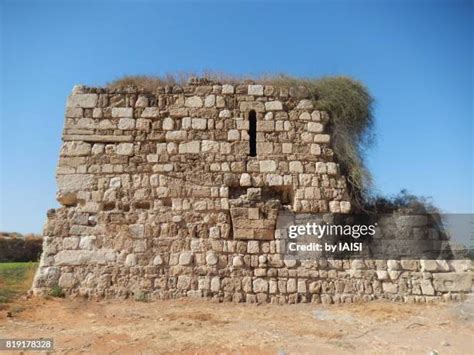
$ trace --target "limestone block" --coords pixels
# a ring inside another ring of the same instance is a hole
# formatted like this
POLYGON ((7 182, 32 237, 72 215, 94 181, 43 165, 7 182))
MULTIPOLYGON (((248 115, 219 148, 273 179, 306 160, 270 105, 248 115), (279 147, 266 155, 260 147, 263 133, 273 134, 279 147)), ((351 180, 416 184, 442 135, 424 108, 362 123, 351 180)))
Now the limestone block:
POLYGON ((135 128, 135 120, 131 118, 121 118, 118 123, 118 128, 122 130, 131 130, 135 128))
POLYGON ((300 293, 305 293, 307 292, 306 283, 304 279, 299 279, 297 283, 297 292, 300 293))
POLYGON ((316 172, 320 174, 326 174, 327 172, 327 167, 326 163, 322 162, 317 162, 316 165, 316 172))
POLYGON ((206 276, 207 277, 200 277, 198 280, 198 289, 201 290, 209 290, 210 288, 210 278, 206 276))
POLYGON ((61 175, 57 176, 56 181, 57 181, 58 189, 63 193, 74 191, 87 190, 91 189, 94 181, 94 176, 91 174, 69 174, 67 175, 61 175))
POLYGON ((133 243, 133 251, 137 253, 141 253, 146 251, 147 247, 146 240, 134 240, 133 243))
POLYGON ((59 279, 58 284, 59 287, 67 289, 70 288, 74 287, 75 281, 75 279, 73 273, 62 273, 62 274, 59 279))
POLYGON ((352 208, 351 207, 351 203, 348 201, 341 201, 340 204, 340 209, 341 213, 350 213, 352 208))
POLYGON ((472 268, 473 268, 473 265, 472 260, 467 259, 463 259, 461 260, 453 260, 449 261, 449 264, 452 269, 457 272, 463 272, 467 271, 472 268))
POLYGON ((317 122, 321 121, 321 112, 316 110, 311 113, 311 118, 313 121, 317 121, 317 122))
POLYGON ((217 264, 218 262, 218 257, 215 253, 211 252, 208 252, 206 256, 206 263, 209 265, 213 266, 217 264))
POLYGON ((257 151, 259 156, 268 155, 272 154, 273 150, 273 143, 269 142, 264 142, 262 143, 257 143, 257 151))
POLYGON ((400 261, 401 266, 403 270, 413 271, 417 271, 418 270, 419 262, 416 260, 407 260, 405 259, 400 261))
POLYGON ((256 293, 264 293, 268 292, 268 281, 258 278, 254 280, 253 281, 253 291, 256 293))
POLYGON ((283 185, 283 177, 280 175, 272 174, 268 174, 266 178, 267 184, 270 186, 279 186, 283 185))
POLYGON ((240 140, 240 135, 239 131, 235 129, 232 129, 228 131, 227 140, 231 141, 235 141, 240 140))
POLYGON ((207 96, 206 97, 204 102, 204 106, 208 108, 214 106, 216 102, 216 96, 212 94, 207 96))
POLYGON ((420 285, 422 292, 423 295, 434 295, 435 293, 435 291, 432 285, 430 280, 426 279, 425 279, 423 280, 422 280, 420 285))
POLYGON ((229 118, 231 117, 231 113, 230 110, 226 109, 219 111, 219 118, 229 118))
POLYGON ((156 146, 157 150, 157 154, 159 155, 162 154, 167 153, 167 143, 157 143, 156 146))
POLYGON ((148 98, 146 96, 140 95, 135 103, 135 107, 144 108, 148 106, 149 102, 148 98))
POLYGON ((288 293, 293 293, 297 292, 297 283, 296 279, 292 278, 287 281, 286 289, 288 293))
POLYGON ((207 128, 207 119, 203 118, 193 118, 192 121, 192 127, 193 129, 202 130, 206 130, 207 128))
POLYGON ((219 153, 219 142, 207 140, 203 140, 201 144, 201 148, 202 152, 217 153, 219 153))
POLYGON ((116 253, 112 250, 105 249, 103 250, 94 251, 86 250, 63 250, 58 252, 54 257, 54 263, 59 266, 68 265, 98 264, 104 264, 115 261, 116 253))
POLYGON ((275 122, 273 121, 257 121, 257 131, 260 132, 273 132, 275 129, 275 122))
POLYGON ((265 112, 265 108, 264 103, 257 101, 243 101, 242 103, 241 101, 239 107, 241 112, 248 112, 251 110, 253 110, 258 113, 261 112, 265 112))
POLYGON ((142 224, 131 224, 133 225, 129 225, 129 231, 130 233, 133 238, 143 238, 144 236, 145 230, 145 226, 142 224))
POLYGON ((79 118, 83 117, 83 109, 78 107, 67 107, 66 110, 66 117, 69 118, 79 118))
POLYGON ((183 251, 185 252, 181 252, 179 256, 179 265, 180 265, 184 266, 192 264, 193 258, 193 253, 189 251, 183 251))
POLYGON ((167 141, 182 141, 186 140, 187 136, 187 132, 185 131, 167 131, 165 137, 167 141))
POLYGON ((436 291, 445 292, 470 292, 472 287, 472 274, 468 272, 461 273, 453 272, 447 273, 433 273, 433 284, 436 291))
POLYGON ((141 115, 141 117, 146 118, 155 118, 159 117, 160 113, 159 108, 157 107, 146 107, 143 111, 141 115))
POLYGON ((329 209, 331 213, 340 213, 341 211, 340 206, 340 202, 338 201, 330 201, 329 204, 329 209))
POLYGON ((137 119, 136 122, 136 128, 141 131, 146 131, 146 132, 150 131, 151 125, 151 120, 147 119, 137 119))
POLYGON ((211 281, 210 288, 211 292, 219 292, 220 288, 220 278, 217 276, 216 276, 211 279, 211 281))
POLYGON ((220 237, 220 230, 218 226, 211 226, 209 230, 209 237, 215 239, 221 238, 220 237))
POLYGON ((113 107, 112 110, 112 117, 123 118, 133 118, 133 108, 115 107, 113 107))
POLYGON ((61 148, 61 153, 60 151, 61 156, 85 156, 90 155, 92 147, 90 143, 71 141, 73 142, 64 142, 61 148))
POLYGON ((241 256, 234 256, 232 260, 232 266, 236 268, 239 268, 243 266, 244 264, 244 263, 241 256))
POLYGON ((63 239, 63 249, 68 250, 76 250, 79 244, 79 238, 75 236, 71 236, 73 237, 67 237, 63 239))
POLYGON ((277 166, 275 161, 271 160, 262 160, 264 161, 260 161, 259 164, 260 172, 275 172, 277 166))
POLYGON ((289 172, 292 173, 303 173, 303 166, 301 162, 299 161, 291 161, 289 164, 289 172))
POLYGON ((90 108, 94 108, 97 104, 98 99, 98 95, 96 94, 77 94, 69 96, 67 104, 67 107, 73 107, 90 108))
POLYGON ((223 96, 216 96, 216 107, 218 108, 222 108, 226 106, 225 100, 223 96))
POLYGON ((174 120, 170 117, 166 117, 163 121, 163 122, 162 126, 163 130, 170 131, 174 129, 174 120))
POLYGON ((243 173, 240 178, 240 186, 245 186, 243 187, 251 186, 252 184, 252 182, 251 175, 247 173, 243 173))
POLYGON ((247 252, 250 254, 258 254, 260 249, 259 248, 259 242, 257 241, 249 241, 247 245, 247 252))
POLYGON ((323 132, 324 128, 324 127, 321 123, 315 122, 309 122, 307 125, 307 130, 310 132, 319 133, 323 132))
POLYGON ((297 109, 300 109, 309 110, 313 109, 313 101, 308 99, 303 99, 302 101, 301 99, 297 105, 297 109))
POLYGON ((285 154, 291 154, 293 151, 293 144, 291 143, 283 143, 282 146, 282 152, 285 154))
POLYGON ((437 260, 420 260, 421 271, 424 272, 430 272, 437 271, 439 270, 437 260))
POLYGON ((199 108, 203 106, 203 102, 200 96, 193 96, 191 97, 187 97, 185 100, 185 105, 186 107, 195 108, 199 108))
POLYGON ((317 156, 321 155, 321 148, 319 144, 311 144, 310 148, 310 152, 312 155, 316 155, 317 156))
POLYGON ((300 120, 309 121, 311 120, 311 116, 309 112, 302 112, 299 116, 299 118, 300 120))
POLYGON ((96 236, 83 236, 80 238, 79 247, 80 249, 85 250, 91 250, 94 248, 94 244, 96 239, 96 236))
POLYGON ((187 290, 190 288, 191 282, 191 277, 186 275, 180 275, 179 277, 178 275, 177 288, 177 289, 182 290, 187 290))
POLYGON ((264 89, 262 85, 248 85, 248 95, 261 96, 264 94, 264 89))
POLYGON ((163 264, 163 258, 159 255, 157 255, 153 260, 153 265, 158 266, 164 265, 163 264))
POLYGON ((337 175, 338 173, 338 168, 336 163, 332 162, 328 162, 327 164, 326 162, 327 174, 332 175, 337 175))
POLYGON ((383 292, 387 293, 391 293, 393 294, 398 292, 398 285, 394 283, 388 282, 383 282, 382 285, 383 292))
POLYGON ((133 143, 119 143, 117 146, 116 153, 119 155, 124 155, 129 156, 133 155, 134 150, 134 146, 133 143))
POLYGON ((283 105, 282 105, 281 101, 270 101, 265 103, 265 109, 268 111, 274 111, 281 110, 283 109, 283 105))
POLYGON ((196 154, 200 153, 200 142, 198 141, 190 141, 192 142, 184 143, 180 143, 179 146, 179 153, 182 154, 187 154, 185 153, 192 154, 196 154))
POLYGON ((232 85, 227 84, 223 84, 222 87, 222 94, 233 94, 234 92, 234 86, 232 85))
POLYGON ((327 144, 330 142, 330 136, 327 134, 316 134, 314 137, 314 143, 327 144))

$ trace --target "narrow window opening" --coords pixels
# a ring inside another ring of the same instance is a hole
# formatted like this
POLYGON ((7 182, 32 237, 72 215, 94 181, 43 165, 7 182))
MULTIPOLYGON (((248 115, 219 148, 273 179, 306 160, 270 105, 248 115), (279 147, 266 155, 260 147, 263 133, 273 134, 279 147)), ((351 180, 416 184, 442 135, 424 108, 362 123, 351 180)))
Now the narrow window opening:
POLYGON ((257 146, 256 142, 257 128, 257 122, 256 113, 253 109, 249 113, 249 156, 255 157, 257 154, 257 146))

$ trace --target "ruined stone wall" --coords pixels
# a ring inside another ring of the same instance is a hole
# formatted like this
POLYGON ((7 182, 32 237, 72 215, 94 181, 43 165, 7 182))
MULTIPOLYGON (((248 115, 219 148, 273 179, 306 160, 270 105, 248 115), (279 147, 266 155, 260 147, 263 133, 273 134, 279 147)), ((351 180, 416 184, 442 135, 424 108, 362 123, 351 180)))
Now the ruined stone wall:
POLYGON ((315 109, 304 88, 280 88, 258 85, 226 85, 199 82, 185 87, 164 87, 149 95, 133 89, 120 91, 80 87, 75 87, 67 103, 63 140, 57 172, 58 200, 63 206, 48 213, 41 263, 34 284, 34 292, 44 293, 57 284, 69 295, 154 297, 161 298, 188 296, 252 302, 301 302, 305 301, 344 302, 384 297, 420 301, 445 295, 456 297, 469 290, 471 279, 462 274, 471 267, 465 264, 428 264, 415 261, 409 264, 397 262, 308 261, 284 260, 277 220, 281 211, 288 210, 294 213, 350 213, 351 205, 345 178, 340 173, 327 128, 328 114, 315 109), (443 271, 463 278, 453 288, 432 287, 433 272, 443 271), (256 114, 256 156, 250 156, 249 117, 256 114))

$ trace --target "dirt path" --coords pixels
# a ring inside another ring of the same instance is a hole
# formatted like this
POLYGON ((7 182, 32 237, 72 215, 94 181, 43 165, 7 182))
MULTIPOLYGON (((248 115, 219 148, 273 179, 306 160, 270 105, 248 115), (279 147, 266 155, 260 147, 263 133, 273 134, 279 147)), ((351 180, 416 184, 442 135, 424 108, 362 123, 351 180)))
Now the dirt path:
POLYGON ((441 354, 467 354, 472 352, 474 330, 473 299, 461 304, 413 305, 382 302, 363 304, 326 306, 310 304, 288 305, 283 306, 273 305, 220 304, 209 301, 183 300, 159 301, 146 303, 131 301, 99 301, 52 299, 30 299, 9 307, 18 311, 11 317, 7 317, 7 310, 0 311, 0 338, 11 337, 31 338, 54 337, 56 349, 59 353, 127 354, 182 353, 194 354, 199 353, 214 354, 226 352, 255 354, 278 353, 282 354, 293 353, 345 354, 352 353, 409 353, 426 354, 434 350, 441 354))

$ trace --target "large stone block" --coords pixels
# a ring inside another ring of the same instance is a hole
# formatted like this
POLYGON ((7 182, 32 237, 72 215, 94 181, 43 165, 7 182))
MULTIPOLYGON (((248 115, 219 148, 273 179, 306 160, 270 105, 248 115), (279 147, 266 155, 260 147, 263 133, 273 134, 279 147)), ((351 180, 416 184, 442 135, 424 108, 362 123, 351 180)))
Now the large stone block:
POLYGON ((64 142, 62 146, 60 154, 62 155, 60 156, 85 156, 90 155, 92 146, 90 143, 82 142, 71 141, 69 142, 64 142))
POLYGON ((98 95, 96 94, 75 94, 68 97, 67 107, 75 108, 76 107, 85 108, 94 108, 97 104, 98 99, 98 95))
POLYGON ((433 273, 433 284, 436 291, 445 292, 470 292, 472 287, 472 274, 468 272, 461 273, 453 272, 447 273, 433 273))
POLYGON ((190 97, 186 98, 185 102, 185 106, 187 107, 194 108, 199 108, 203 106, 203 102, 201 98, 198 96, 192 96, 194 97, 190 97))
POLYGON ((264 89, 262 85, 249 85, 248 88, 248 95, 261 96, 264 94, 264 89))
POLYGON ((58 188, 62 193, 78 191, 87 190, 91 189, 93 185, 94 181, 94 176, 91 174, 70 174, 66 175, 61 175, 57 176, 56 180, 57 182, 58 188))

